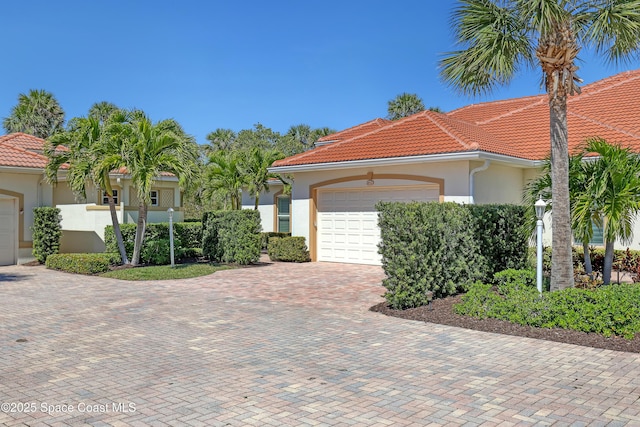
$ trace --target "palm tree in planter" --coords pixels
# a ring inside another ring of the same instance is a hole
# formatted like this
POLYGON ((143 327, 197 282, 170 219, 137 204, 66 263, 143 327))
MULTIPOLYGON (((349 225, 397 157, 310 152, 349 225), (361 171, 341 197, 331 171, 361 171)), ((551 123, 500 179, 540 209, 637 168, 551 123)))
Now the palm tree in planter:
POLYGON ((44 154, 50 159, 45 169, 46 178, 49 183, 56 184, 58 179, 58 172, 63 166, 67 167, 66 181, 77 198, 86 199, 87 184, 102 190, 107 198, 113 227, 122 263, 127 264, 128 260, 118 219, 109 174, 123 165, 120 142, 108 137, 104 125, 99 119, 93 117, 72 119, 66 132, 56 134, 49 138, 44 148, 44 154), (60 149, 61 144, 65 149, 60 149))
POLYGON ((570 215, 567 116, 567 97, 580 92, 576 61, 581 45, 591 45, 599 53, 611 61, 629 58, 640 50, 640 0, 460 0, 453 14, 453 27, 460 50, 447 53, 440 63, 443 79, 464 93, 476 95, 508 83, 523 66, 531 66, 537 63, 541 70, 549 100, 553 213, 551 290, 573 287, 573 274, 571 244, 571 219, 570 215))
POLYGON ((578 223, 589 224, 589 229, 592 221, 597 225, 603 228, 603 234, 605 245, 605 255, 603 273, 603 284, 610 284, 614 253, 614 242, 619 239, 623 244, 630 244, 633 237, 633 225, 640 208, 640 157, 629 149, 607 143, 604 139, 595 138, 589 140, 584 150, 585 154, 592 153, 597 155, 597 160, 585 162, 586 185, 583 192, 577 192, 575 204, 574 217, 578 223))
POLYGON ((179 177, 182 185, 189 182, 198 156, 198 148, 193 137, 186 134, 180 125, 175 121, 170 119, 154 123, 141 111, 129 111, 125 121, 112 125, 109 130, 113 137, 123 142, 123 163, 131 177, 132 183, 136 190, 139 206, 134 248, 131 262, 133 266, 139 264, 141 251, 146 225, 148 207, 151 202, 151 190, 157 178, 164 172, 170 172, 179 177))

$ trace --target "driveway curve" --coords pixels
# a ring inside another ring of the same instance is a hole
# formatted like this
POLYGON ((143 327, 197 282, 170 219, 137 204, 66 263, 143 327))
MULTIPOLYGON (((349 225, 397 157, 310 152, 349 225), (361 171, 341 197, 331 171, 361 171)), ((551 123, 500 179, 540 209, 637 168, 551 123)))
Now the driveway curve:
POLYGON ((177 281, 131 282, 66 274, 35 267, 0 267, 0 425, 189 426, 330 426, 519 425, 640 425, 640 360, 639 355, 487 333, 387 317, 367 310, 381 299, 383 274, 379 267, 323 263, 291 264, 275 263, 224 271, 205 277, 177 281))

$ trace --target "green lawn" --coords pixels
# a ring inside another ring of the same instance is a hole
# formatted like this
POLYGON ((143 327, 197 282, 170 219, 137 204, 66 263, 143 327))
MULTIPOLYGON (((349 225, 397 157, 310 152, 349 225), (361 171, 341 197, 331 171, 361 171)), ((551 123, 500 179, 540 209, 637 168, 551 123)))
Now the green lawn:
POLYGON ((107 272, 99 276, 125 280, 161 280, 184 279, 208 275, 221 270, 229 269, 229 266, 207 263, 193 263, 189 264, 177 264, 173 269, 170 265, 162 266, 150 266, 120 269, 107 272))

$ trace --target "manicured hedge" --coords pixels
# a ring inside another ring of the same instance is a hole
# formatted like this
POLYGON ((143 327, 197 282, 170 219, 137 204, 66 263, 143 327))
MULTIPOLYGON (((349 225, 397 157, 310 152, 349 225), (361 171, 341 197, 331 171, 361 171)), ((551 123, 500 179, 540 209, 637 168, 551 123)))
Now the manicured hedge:
POLYGON ((280 238, 287 237, 291 236, 291 233, 275 232, 262 232, 261 235, 261 244, 262 250, 267 250, 271 238, 280 238))
MULTIPOLYGON (((146 227, 144 239, 141 251, 141 262, 151 264, 162 265, 170 263, 169 223, 149 223, 146 227)), ((183 223, 174 223, 174 255, 176 260, 191 257, 198 252, 202 244, 202 223, 195 222, 183 223)), ((131 259, 135 240, 136 224, 129 223, 120 225, 127 254, 131 259)), ((106 253, 117 253, 118 251, 113 227, 110 225, 105 228, 105 237, 106 253)))
POLYGON ((58 253, 60 245, 61 233, 62 235, 60 221, 61 223, 60 209, 52 207, 38 207, 34 209, 34 223, 31 228, 32 232, 33 249, 32 252, 34 256, 41 264, 45 262, 48 256, 58 253))
POLYGON ((528 242, 529 236, 525 224, 527 210, 524 206, 505 204, 492 204, 490 205, 466 205, 473 217, 475 239, 479 243, 480 251, 487 263, 487 273, 491 276, 496 273, 508 269, 525 269, 528 261, 528 242))
POLYGON ((387 277, 382 283, 387 290, 385 297, 390 306, 396 309, 402 309, 416 307, 426 304, 429 298, 427 293, 431 291, 436 298, 454 294, 465 289, 469 285, 486 276, 487 264, 480 251, 479 243, 476 239, 471 211, 463 206, 455 203, 396 203, 382 202, 377 205, 381 235, 379 252, 382 256, 382 265, 387 277))
POLYGON ((212 261, 228 263, 247 264, 253 263, 259 260, 261 249, 261 225, 259 211, 248 210, 221 211, 207 212, 203 217, 203 255, 212 261))
POLYGON ((296 236, 297 237, 286 237, 280 238, 276 237, 272 237, 269 242, 268 251, 269 258, 273 261, 296 262, 310 262, 310 257, 308 249, 305 243, 305 238, 296 236))
POLYGON ((110 266, 118 265, 121 261, 118 254, 110 253, 66 253, 62 254, 53 254, 48 257, 45 264, 47 268, 73 273, 84 274, 98 274, 108 271, 110 266))

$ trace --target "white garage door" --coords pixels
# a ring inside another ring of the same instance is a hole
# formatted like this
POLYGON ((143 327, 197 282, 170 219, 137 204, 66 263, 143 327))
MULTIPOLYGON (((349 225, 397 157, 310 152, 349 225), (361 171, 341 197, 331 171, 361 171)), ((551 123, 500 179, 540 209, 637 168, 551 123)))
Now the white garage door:
POLYGON ((380 239, 380 232, 377 224, 378 218, 375 206, 378 201, 397 201, 401 202, 420 201, 439 201, 439 189, 437 185, 420 185, 422 186, 355 189, 330 189, 318 191, 317 220, 317 261, 324 261, 379 265, 381 261, 377 246, 380 239))
POLYGON ((15 199, 4 199, 0 198, 0 265, 11 265, 17 263, 16 254, 17 227, 16 210, 16 203, 15 199))

